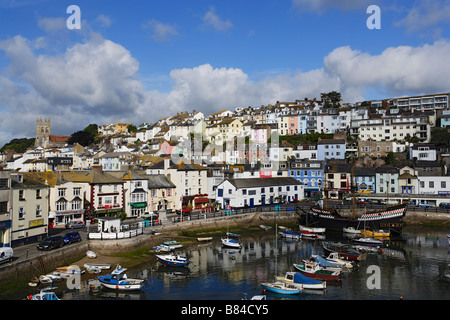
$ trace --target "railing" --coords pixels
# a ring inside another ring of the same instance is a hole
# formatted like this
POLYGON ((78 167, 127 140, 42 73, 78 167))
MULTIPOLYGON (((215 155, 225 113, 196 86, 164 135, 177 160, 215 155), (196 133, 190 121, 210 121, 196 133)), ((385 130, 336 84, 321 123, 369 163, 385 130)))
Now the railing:
POLYGON ((161 223, 157 221, 144 220, 139 222, 131 224, 125 224, 121 226, 121 231, 117 232, 92 232, 88 233, 88 239, 97 240, 105 240, 124 239, 131 238, 143 234, 143 230, 148 227, 158 225, 161 223))

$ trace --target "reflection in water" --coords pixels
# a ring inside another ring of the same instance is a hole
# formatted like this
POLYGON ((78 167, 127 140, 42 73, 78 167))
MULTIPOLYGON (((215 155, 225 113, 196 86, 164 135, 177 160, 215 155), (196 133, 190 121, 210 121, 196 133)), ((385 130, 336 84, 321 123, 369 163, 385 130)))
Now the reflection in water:
MULTIPOLYGON (((192 263, 185 268, 163 267, 154 259, 141 266, 128 268, 128 277, 147 279, 144 290, 131 293, 118 293, 114 291, 103 289, 96 293, 89 293, 87 281, 82 282, 82 289, 64 293, 63 299, 130 299, 161 300, 192 299, 207 300, 222 299, 239 300, 246 294, 250 296, 263 293, 260 283, 274 280, 276 276, 283 275, 288 271, 293 271, 293 264, 309 258, 313 254, 323 254, 322 242, 317 240, 291 241, 275 240, 274 232, 259 231, 250 236, 243 237, 243 248, 239 250, 222 248, 219 238, 208 244, 199 244, 176 251, 191 258, 192 263)), ((425 231, 421 229, 405 228, 403 237, 388 242, 382 253, 372 253, 352 271, 345 272, 342 283, 337 286, 328 285, 325 291, 304 290, 302 294, 292 297, 280 296, 268 294, 268 299, 400 299, 450 299, 450 284, 442 280, 450 262, 449 247, 446 236, 448 229, 425 231), (380 266, 380 277, 381 289, 369 289, 367 285, 369 275, 367 271, 370 265, 380 266)), ((326 241, 349 242, 339 233, 326 234, 326 241)))

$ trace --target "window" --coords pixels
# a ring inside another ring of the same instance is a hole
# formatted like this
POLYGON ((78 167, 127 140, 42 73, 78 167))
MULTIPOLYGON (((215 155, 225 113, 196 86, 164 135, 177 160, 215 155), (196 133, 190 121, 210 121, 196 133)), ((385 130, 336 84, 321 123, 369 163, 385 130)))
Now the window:
POLYGON ((25 200, 24 195, 24 190, 19 190, 19 200, 23 200, 21 201, 25 200))
POLYGON ((36 217, 40 217, 41 216, 42 208, 41 210, 41 206, 42 205, 38 204, 36 206, 36 217))
POLYGON ((441 188, 446 188, 446 181, 441 181, 441 188))
POLYGON ((73 195, 76 196, 80 196, 81 194, 81 188, 77 188, 79 187, 73 189, 73 195))
POLYGON ((36 199, 41 199, 41 190, 40 189, 36 189, 36 199))
POLYGON ((66 193, 66 189, 64 188, 58 188, 58 197, 65 197, 66 193))
POLYGON ((232 189, 228 189, 228 194, 232 194, 232 189))
POLYGON ((434 181, 429 181, 429 188, 434 188, 434 181))
POLYGON ((24 207, 19 207, 19 220, 21 220, 25 219, 25 211, 24 207))
POLYGON ((0 189, 7 189, 8 187, 8 179, 0 179, 0 189))
MULTIPOLYGON (((62 199, 62 200, 57 201, 56 204, 56 211, 62 211, 67 210, 67 201, 66 201, 62 199)), ((98 199, 101 200, 101 198, 98 199)))

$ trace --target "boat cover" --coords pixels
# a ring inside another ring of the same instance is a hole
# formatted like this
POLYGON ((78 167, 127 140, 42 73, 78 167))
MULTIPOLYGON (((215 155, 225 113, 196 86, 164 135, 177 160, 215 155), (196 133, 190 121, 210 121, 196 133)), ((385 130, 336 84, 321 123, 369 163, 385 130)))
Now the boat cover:
POLYGON ((313 259, 322 267, 334 267, 332 268, 340 267, 339 264, 329 261, 322 257, 318 255, 313 259))
POLYGON ((313 284, 322 284, 323 282, 324 281, 317 280, 304 275, 302 273, 298 272, 297 271, 294 275, 294 283, 313 284))

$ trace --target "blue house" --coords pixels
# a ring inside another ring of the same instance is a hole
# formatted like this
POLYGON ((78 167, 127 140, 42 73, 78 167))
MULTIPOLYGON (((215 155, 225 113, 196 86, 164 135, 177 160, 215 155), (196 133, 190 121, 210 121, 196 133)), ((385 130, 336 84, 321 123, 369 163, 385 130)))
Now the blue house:
POLYGON ((375 193, 376 191, 376 168, 374 168, 366 167, 358 168, 354 167, 354 173, 353 171, 356 190, 356 192, 361 193, 375 193))
POLYGON ((338 159, 345 159, 346 144, 344 139, 322 139, 318 141, 317 148, 317 160, 338 159))
POLYGON ((297 160, 293 161, 288 161, 288 176, 296 179, 302 182, 304 186, 304 198, 312 198, 316 196, 321 190, 321 188, 324 184, 324 171, 325 161, 311 160, 297 160))

